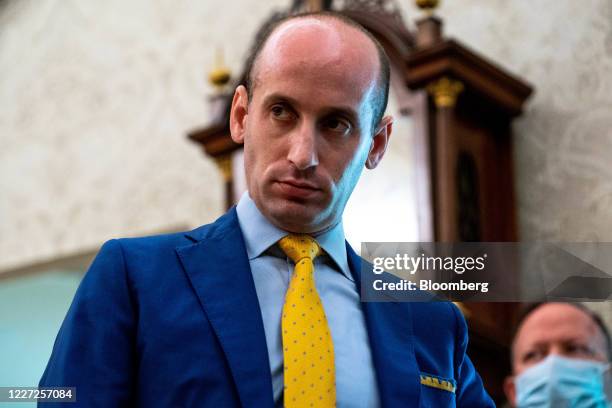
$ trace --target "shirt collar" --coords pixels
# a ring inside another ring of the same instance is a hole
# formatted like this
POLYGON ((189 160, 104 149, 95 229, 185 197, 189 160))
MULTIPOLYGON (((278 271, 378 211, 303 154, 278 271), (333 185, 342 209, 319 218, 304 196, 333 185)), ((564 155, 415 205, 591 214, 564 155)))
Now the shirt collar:
MULTIPOLYGON (((253 260, 261 255, 279 240, 289 233, 281 229, 269 222, 259 210, 249 194, 245 192, 239 201, 236 208, 238 219, 245 241, 247 253, 249 260, 253 260)), ((353 281, 353 278, 349 270, 344 233, 341 221, 336 226, 322 233, 313 235, 319 244, 337 265, 341 271, 349 280, 353 281)))

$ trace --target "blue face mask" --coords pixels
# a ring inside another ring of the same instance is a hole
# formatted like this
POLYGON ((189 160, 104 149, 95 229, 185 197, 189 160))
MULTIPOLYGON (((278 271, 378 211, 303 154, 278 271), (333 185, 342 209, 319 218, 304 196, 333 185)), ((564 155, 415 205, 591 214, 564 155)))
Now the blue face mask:
POLYGON ((604 408, 612 407, 611 403, 607 401, 604 389, 604 377, 607 377, 608 364, 587 360, 567 358, 554 355, 550 355, 540 363, 529 368, 515 378, 517 397, 517 407, 522 408, 604 408))

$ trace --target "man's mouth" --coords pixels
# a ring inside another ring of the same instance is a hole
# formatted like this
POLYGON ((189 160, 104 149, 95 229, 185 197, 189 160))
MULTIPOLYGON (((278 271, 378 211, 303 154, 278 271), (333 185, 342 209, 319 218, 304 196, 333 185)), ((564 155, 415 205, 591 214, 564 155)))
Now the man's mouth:
POLYGON ((289 178, 287 179, 278 180, 276 183, 282 195, 289 199, 307 199, 312 198, 321 193, 322 189, 315 185, 314 183, 303 180, 289 178))

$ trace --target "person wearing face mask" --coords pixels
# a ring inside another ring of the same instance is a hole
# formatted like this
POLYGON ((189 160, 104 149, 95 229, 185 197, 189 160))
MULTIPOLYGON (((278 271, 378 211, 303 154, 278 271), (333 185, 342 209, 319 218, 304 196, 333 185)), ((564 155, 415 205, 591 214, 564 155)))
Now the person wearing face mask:
POLYGON ((609 332, 599 316, 581 304, 577 303, 538 303, 528 308, 519 324, 513 340, 511 357, 512 375, 505 379, 504 390, 511 406, 521 408, 601 408, 612 407, 612 374, 610 370, 610 362, 612 355, 612 344, 609 332))

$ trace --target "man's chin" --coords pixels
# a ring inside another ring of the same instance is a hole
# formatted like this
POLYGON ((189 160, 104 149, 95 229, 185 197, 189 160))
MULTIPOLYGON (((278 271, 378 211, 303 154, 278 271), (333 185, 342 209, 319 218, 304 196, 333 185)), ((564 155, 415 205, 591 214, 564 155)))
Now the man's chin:
POLYGON ((310 233, 315 232, 324 228, 321 224, 323 220, 320 217, 322 209, 318 206, 308 203, 286 200, 282 200, 285 202, 279 203, 273 203, 278 205, 270 205, 266 210, 264 214, 273 224, 282 229, 290 232, 299 233, 310 233))

